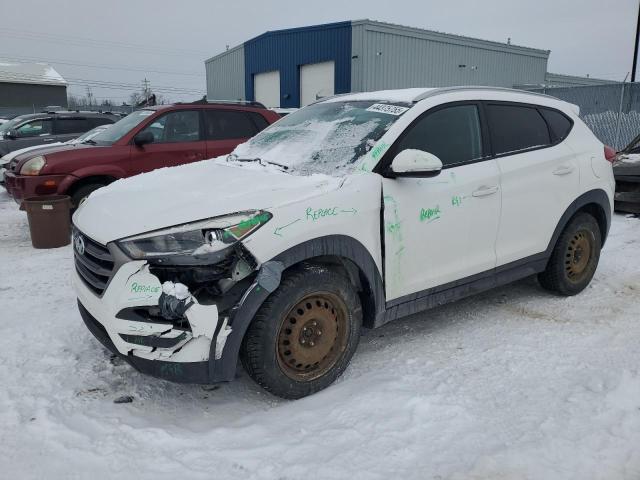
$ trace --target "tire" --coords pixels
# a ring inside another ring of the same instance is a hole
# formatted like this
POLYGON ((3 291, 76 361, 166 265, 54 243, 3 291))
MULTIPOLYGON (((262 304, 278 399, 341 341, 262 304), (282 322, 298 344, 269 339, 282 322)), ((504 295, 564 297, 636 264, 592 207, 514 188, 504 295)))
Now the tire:
POLYGON ((585 213, 578 213, 567 225, 560 236, 555 246, 545 271, 538 275, 538 279, 543 288, 565 296, 571 296, 579 293, 591 282, 599 261, 601 246, 601 234, 597 221, 592 215, 585 213))
POLYGON ((105 184, 97 183, 91 183, 89 184, 83 185, 76 190, 71 196, 72 209, 74 210, 77 209, 81 202, 83 201, 94 191, 105 186, 105 184))
POLYGON ((346 277, 326 267, 307 266, 286 274, 277 290, 269 296, 257 312, 244 337, 241 349, 241 360, 245 369, 255 382, 273 394, 286 399, 296 399, 318 392, 333 383, 345 370, 358 345, 362 322, 362 308, 357 292, 346 277), (328 333, 335 333, 333 340, 328 333))

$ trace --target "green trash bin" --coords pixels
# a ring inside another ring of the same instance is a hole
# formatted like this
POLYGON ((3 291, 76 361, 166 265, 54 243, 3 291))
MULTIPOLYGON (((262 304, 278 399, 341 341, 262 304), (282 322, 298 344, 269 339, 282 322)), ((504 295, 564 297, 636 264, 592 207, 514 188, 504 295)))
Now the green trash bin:
POLYGON ((65 246, 69 244, 71 240, 71 227, 70 214, 71 204, 70 197, 65 195, 51 195, 49 196, 30 197, 23 200, 23 206, 27 213, 32 244, 33 247, 38 249, 55 248, 65 246))

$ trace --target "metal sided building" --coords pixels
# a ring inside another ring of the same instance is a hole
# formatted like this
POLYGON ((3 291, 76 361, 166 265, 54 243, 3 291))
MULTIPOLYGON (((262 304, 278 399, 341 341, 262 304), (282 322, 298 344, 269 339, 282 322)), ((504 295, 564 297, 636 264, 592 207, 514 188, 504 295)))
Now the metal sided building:
POLYGON ((40 108, 46 106, 54 106, 67 107, 67 82, 59 75, 57 71, 47 64, 35 63, 8 63, 0 62, 0 108, 27 108, 27 112, 34 108, 40 108))
POLYGON ((270 107, 295 108, 308 104, 320 98, 334 94, 397 88, 463 85, 488 85, 509 87, 525 84, 539 84, 545 81, 549 51, 431 31, 368 20, 358 20, 267 32, 225 52, 205 61, 207 81, 207 97, 211 100, 253 100, 261 102, 270 107))

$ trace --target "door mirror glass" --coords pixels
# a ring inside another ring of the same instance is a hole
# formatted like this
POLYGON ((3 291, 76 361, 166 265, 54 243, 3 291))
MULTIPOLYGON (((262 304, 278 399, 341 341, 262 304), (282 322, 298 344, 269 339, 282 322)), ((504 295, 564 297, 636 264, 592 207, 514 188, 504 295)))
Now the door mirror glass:
POLYGON ((141 147, 147 144, 150 144, 154 142, 154 136, 152 132, 148 130, 146 130, 134 136, 134 141, 135 145, 141 147))
POLYGON ((392 176, 433 176, 438 174, 442 169, 443 165, 440 159, 431 153, 420 150, 412 149, 405 149, 395 156, 391 165, 391 172, 392 176))
POLYGON ((5 135, 6 137, 10 139, 14 139, 18 138, 19 135, 17 130, 15 129, 10 129, 5 135))

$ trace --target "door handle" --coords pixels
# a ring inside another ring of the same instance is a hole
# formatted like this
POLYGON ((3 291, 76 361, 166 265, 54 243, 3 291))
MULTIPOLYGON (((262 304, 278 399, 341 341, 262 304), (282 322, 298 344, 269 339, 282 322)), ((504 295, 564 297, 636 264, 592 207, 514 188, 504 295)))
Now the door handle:
POLYGON ((472 196, 475 197, 482 197, 494 194, 498 192, 498 186, 481 186, 479 189, 472 192, 472 196))
POLYGON ((574 171, 574 167, 572 166, 567 165, 563 165, 558 167, 552 172, 555 175, 561 176, 562 175, 566 175, 571 173, 574 171))
POLYGON ((44 141, 42 142, 50 142, 55 140, 52 138, 46 138, 42 140, 44 141))

